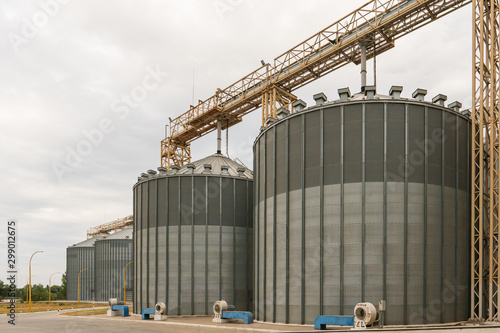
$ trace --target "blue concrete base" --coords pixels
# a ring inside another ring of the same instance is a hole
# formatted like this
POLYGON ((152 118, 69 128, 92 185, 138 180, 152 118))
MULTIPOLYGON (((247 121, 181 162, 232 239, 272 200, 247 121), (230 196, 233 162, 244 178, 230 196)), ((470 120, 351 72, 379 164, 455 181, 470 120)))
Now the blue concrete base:
POLYGON ((155 314, 155 310, 154 308, 150 309, 146 309, 148 308, 142 310, 142 320, 146 320, 151 319, 153 318, 150 318, 150 315, 154 315, 155 314))
POLYGON ((122 311, 122 317, 130 316, 129 315, 129 307, 126 305, 112 305, 111 311, 122 311))
POLYGON ((349 326, 354 326, 354 317, 352 316, 327 315, 326 315, 322 315, 315 318, 314 328, 317 329, 322 330, 326 329, 326 325, 349 326))
POLYGON ((222 319, 242 319, 244 320, 244 324, 252 324, 254 319, 254 315, 250 312, 230 311, 223 311, 222 314, 222 319))

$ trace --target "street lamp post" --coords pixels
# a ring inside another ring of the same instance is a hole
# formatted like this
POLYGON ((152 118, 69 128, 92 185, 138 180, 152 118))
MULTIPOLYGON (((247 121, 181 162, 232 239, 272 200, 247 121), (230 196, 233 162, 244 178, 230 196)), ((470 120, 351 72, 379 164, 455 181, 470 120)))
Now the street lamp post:
POLYGON ((78 274, 78 304, 80 304, 80 274, 84 271, 88 269, 89 268, 85 268, 81 270, 78 274))
POLYGON ((131 261, 127 263, 124 269, 124 304, 126 304, 126 270, 128 265, 134 262, 132 261, 131 261))
POLYGON ((49 278, 49 305, 51 301, 51 279, 53 275, 58 274, 62 274, 62 272, 56 272, 52 274, 49 278))
POLYGON ((35 251, 30 258, 29 265, 29 296, 28 294, 29 300, 29 312, 31 312, 32 299, 31 298, 31 261, 33 257, 36 253, 42 252, 44 251, 35 251))

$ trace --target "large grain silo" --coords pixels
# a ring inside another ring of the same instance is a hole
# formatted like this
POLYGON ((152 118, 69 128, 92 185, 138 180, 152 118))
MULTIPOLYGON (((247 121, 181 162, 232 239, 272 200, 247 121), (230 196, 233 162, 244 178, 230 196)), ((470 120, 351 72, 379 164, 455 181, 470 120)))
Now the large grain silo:
POLYGON ((169 315, 211 315, 213 303, 222 298, 242 310, 250 310, 252 300, 252 264, 253 184, 251 171, 220 154, 216 154, 182 167, 173 166, 170 171, 159 167, 159 174, 152 170, 140 177, 134 188, 134 267, 135 277, 134 300, 134 313, 141 313, 142 309, 154 307, 157 302, 165 302, 169 315))
POLYGON ((315 95, 316 106, 305 109, 302 101, 295 102, 296 113, 288 115, 286 110, 280 110, 278 119, 270 119, 256 140, 254 173, 255 185, 255 319, 269 322, 312 323, 317 315, 352 315, 354 306, 359 302, 370 302, 376 305, 382 299, 387 301, 386 324, 440 323, 468 319, 469 179, 469 140, 470 122, 467 112, 459 113, 460 103, 456 102, 444 108, 445 95, 437 95, 431 103, 424 101, 426 90, 418 89, 413 95, 414 99, 400 98, 402 87, 393 87, 389 96, 374 95, 374 87, 367 87, 365 93, 351 96, 348 89, 339 89, 340 101, 327 102, 324 94, 315 95))
POLYGON ((127 301, 132 301, 133 279, 133 264, 128 265, 125 272, 126 265, 133 261, 133 227, 127 227, 95 242, 95 293, 97 301, 106 301, 112 298, 118 298, 124 301, 124 278, 126 279, 127 301))
POLYGON ((96 236, 74 245, 67 248, 67 266, 66 270, 67 288, 67 293, 66 298, 69 300, 78 300, 78 276, 80 272, 80 300, 95 300, 94 266, 95 260, 95 254, 94 243, 105 236, 96 236))

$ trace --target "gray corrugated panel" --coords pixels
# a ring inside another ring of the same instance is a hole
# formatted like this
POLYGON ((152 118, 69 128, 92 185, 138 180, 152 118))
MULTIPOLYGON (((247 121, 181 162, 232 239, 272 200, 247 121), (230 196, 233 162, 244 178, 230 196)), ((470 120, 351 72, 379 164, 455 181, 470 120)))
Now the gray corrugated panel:
POLYGON ((135 202, 139 199, 134 212, 136 218, 134 241, 137 252, 137 298, 141 300, 135 303, 134 312, 140 314, 143 308, 152 307, 158 301, 166 303, 168 315, 211 315, 213 303, 222 298, 235 305, 241 310, 251 310, 251 292, 252 271, 251 261, 252 243, 252 214, 244 213, 251 211, 253 204, 252 173, 247 173, 245 177, 213 174, 219 165, 227 165, 236 172, 239 165, 229 163, 228 159, 221 156, 212 156, 195 163, 194 167, 212 163, 212 172, 208 174, 197 173, 189 174, 182 171, 177 174, 158 175, 139 182, 135 186, 134 192, 135 202))
POLYGON ((97 240, 103 239, 104 236, 96 236, 71 246, 67 248, 67 268, 66 272, 67 276, 67 299, 72 300, 76 300, 78 297, 78 275, 81 270, 85 268, 89 268, 82 272, 80 276, 81 292, 79 297, 83 300, 91 300, 95 291, 94 282, 94 245, 97 240))
POLYGON ((328 103, 308 109, 278 121, 262 132, 255 141, 256 198, 255 207, 256 243, 258 247, 255 260, 256 300, 255 313, 257 320, 297 323, 310 323, 320 314, 351 314, 355 304, 364 301, 375 303, 384 298, 387 302, 386 324, 410 324, 443 322, 467 319, 467 291, 461 292, 467 280, 467 263, 459 258, 468 258, 467 229, 469 217, 467 188, 469 151, 468 119, 450 109, 424 102, 383 98, 371 100, 359 96, 346 102, 328 103), (439 296, 451 289, 456 297, 445 299, 439 296), (285 276, 279 274, 289 268, 285 276))
MULTIPOLYGON (((132 264, 128 265, 126 272, 124 270, 126 265, 133 260, 133 243, 132 239, 112 239, 106 238, 95 242, 95 267, 94 271, 95 281, 95 297, 97 301, 106 301, 110 298, 115 298, 124 299, 123 289, 124 285, 124 273, 126 273, 126 287, 128 291, 132 291, 134 283, 133 272, 133 268, 132 264)), ((127 299, 127 301, 132 301, 132 299, 127 299)))
POLYGON ((71 247, 67 248, 67 300, 78 300, 78 275, 81 270, 85 268, 89 268, 80 274, 80 300, 92 300, 94 289, 94 247, 83 246, 85 247, 71 247))

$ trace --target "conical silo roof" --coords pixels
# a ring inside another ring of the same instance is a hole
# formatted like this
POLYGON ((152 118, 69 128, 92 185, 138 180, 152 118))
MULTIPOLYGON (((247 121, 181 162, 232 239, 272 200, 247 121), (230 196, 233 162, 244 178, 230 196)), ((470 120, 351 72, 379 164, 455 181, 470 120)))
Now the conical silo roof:
POLYGON ((74 244, 71 246, 68 247, 93 247, 95 242, 96 241, 104 238, 106 236, 102 235, 99 235, 88 239, 76 244, 74 244))
POLYGON ((192 173, 195 174, 207 174, 205 169, 205 165, 210 165, 211 167, 210 173, 216 175, 223 175, 222 166, 228 166, 228 176, 238 177, 240 176, 238 171, 239 167, 244 169, 243 174, 246 178, 253 178, 251 170, 231 159, 221 154, 214 154, 198 160, 183 166, 180 169, 176 174, 191 174, 190 166, 194 166, 192 173))
POLYGON ((133 239, 133 228, 131 227, 127 227, 123 229, 106 236, 99 240, 123 239, 133 239))

